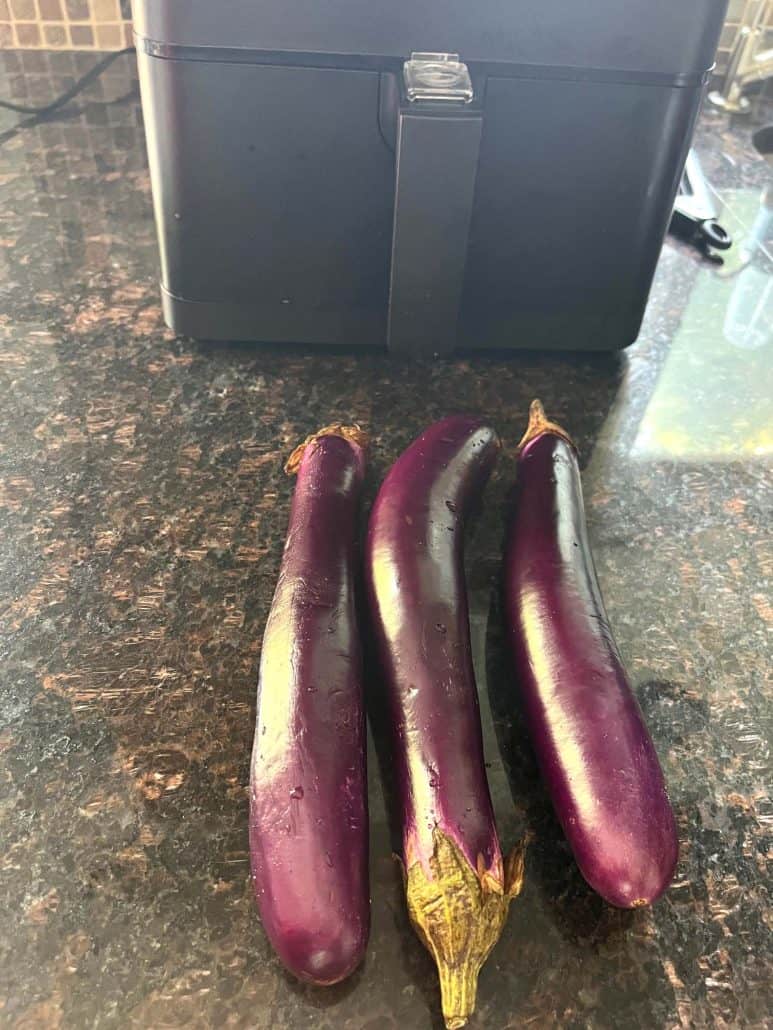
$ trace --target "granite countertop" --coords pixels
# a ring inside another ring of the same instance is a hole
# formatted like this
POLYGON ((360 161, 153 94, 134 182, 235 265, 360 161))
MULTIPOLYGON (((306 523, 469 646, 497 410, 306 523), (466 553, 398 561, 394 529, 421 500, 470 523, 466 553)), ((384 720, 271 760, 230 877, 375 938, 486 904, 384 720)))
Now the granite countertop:
MULTIPOLYGON (((665 245, 640 342, 619 356, 503 354, 412 365, 377 353, 312 353, 290 348, 211 346, 173 338, 161 321, 149 183, 137 101, 129 99, 9 137, 0 151, 0 180, 5 194, 0 263, 0 563, 2 678, 0 685, 0 1025, 16 1028, 196 1027, 423 1030, 439 1026, 436 981, 430 960, 408 927, 373 747, 370 768, 373 928, 366 964, 345 984, 324 991, 298 985, 282 970, 267 944, 250 895, 247 843, 247 781, 261 636, 278 570, 292 486, 281 470, 284 456, 306 434, 331 420, 358 420, 373 435, 369 498, 389 464, 428 421, 460 409, 480 411, 492 418, 507 444, 468 550, 473 635, 492 790, 504 845, 533 829, 524 891, 481 977, 475 1028, 764 1027, 770 1015, 770 742, 770 631, 773 292, 769 251, 749 243, 771 171, 750 147, 750 128, 707 113, 699 129, 698 150, 725 206, 723 219, 739 240, 720 268, 672 240, 665 245), (528 403, 535 395, 575 434, 582 456, 590 533, 609 615, 662 760, 678 820, 682 856, 672 888, 653 909, 629 913, 610 909, 583 884, 552 816, 518 717, 501 639, 497 589, 504 514, 528 403)), ((40 66, 11 54, 0 57, 0 85, 22 89, 40 66)))

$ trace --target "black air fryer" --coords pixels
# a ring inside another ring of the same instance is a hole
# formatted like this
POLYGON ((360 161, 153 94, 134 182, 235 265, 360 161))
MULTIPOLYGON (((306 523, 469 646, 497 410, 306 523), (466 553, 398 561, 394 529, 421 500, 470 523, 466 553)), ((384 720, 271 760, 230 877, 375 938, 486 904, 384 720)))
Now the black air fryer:
POLYGON ((134 15, 161 261, 164 311, 169 325, 179 333, 206 339, 382 346, 408 353, 484 348, 618 349, 635 340, 725 12, 726 0, 476 0, 392 0, 388 3, 340 0, 134 0, 134 15))

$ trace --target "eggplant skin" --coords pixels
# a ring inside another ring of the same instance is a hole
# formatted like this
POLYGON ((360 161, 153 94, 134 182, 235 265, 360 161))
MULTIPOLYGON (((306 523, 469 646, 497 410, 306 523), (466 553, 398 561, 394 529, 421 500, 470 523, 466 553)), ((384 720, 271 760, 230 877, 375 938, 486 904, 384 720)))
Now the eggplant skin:
POLYGON ((609 903, 625 909, 653 903, 664 891, 672 879, 678 857, 677 829, 658 758, 626 674, 605 612, 587 535, 579 469, 574 448, 558 426, 532 435, 519 454, 515 514, 509 527, 505 567, 505 588, 508 631, 532 743, 557 815, 585 880, 609 903))
POLYGON ((364 451, 356 441, 326 434, 307 443, 301 459, 279 578, 263 640, 258 692, 258 707, 250 777, 250 848, 253 885, 264 929, 281 961, 297 978, 317 984, 331 984, 346 978, 363 959, 369 931, 368 832, 365 725, 361 652, 354 593, 357 514, 364 469, 364 451))
POLYGON ((496 432, 479 418, 459 415, 434 423, 400 456, 385 479, 371 511, 366 545, 365 572, 372 621, 389 703, 393 731, 396 791, 399 799, 405 866, 419 859, 428 871, 436 826, 450 835, 475 870, 481 860, 486 871, 502 881, 502 862, 485 771, 479 710, 472 661, 463 556, 464 522, 468 510, 489 477, 501 446, 496 432))
POLYGON ((479 709, 472 659, 463 558, 464 521, 490 475, 500 447, 496 432, 481 419, 456 415, 430 426, 399 458, 384 481, 371 512, 366 547, 365 574, 371 616, 391 719, 395 789, 402 834, 402 857, 409 919, 437 965, 445 1025, 450 1030, 463 1027, 474 1009, 479 971, 501 934, 512 899, 521 891, 524 873, 524 845, 503 860, 486 777, 479 709))

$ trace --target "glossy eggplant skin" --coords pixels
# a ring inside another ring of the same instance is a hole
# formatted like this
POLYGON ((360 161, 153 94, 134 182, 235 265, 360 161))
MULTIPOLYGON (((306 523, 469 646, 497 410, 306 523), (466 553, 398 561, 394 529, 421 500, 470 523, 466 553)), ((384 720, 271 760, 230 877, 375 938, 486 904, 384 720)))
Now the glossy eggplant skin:
POLYGON ((395 793, 402 834, 402 858, 409 919, 437 965, 443 1015, 448 1030, 464 1027, 475 1006, 478 972, 502 933, 511 900, 521 891, 524 871, 524 844, 503 860, 485 770, 479 709, 472 661, 468 610, 463 563, 463 538, 466 516, 489 476, 500 446, 495 431, 479 419, 458 415, 430 426, 401 456, 387 475, 371 512, 366 547, 365 576, 371 618, 390 715, 395 793))
POLYGON ((487 481, 499 452, 499 440, 494 430, 477 418, 456 415, 430 426, 400 457, 386 477, 371 511, 366 547, 366 587, 393 728, 394 777, 403 837, 403 861, 408 867, 417 859, 428 868, 435 826, 451 835, 474 869, 482 856, 483 867, 502 880, 502 862, 485 771, 479 710, 473 669, 463 558, 464 521, 467 511, 487 481))
POLYGON ((608 902, 624 909, 652 903, 671 882, 678 856, 677 830, 658 758, 613 638, 597 580, 587 532, 576 450, 560 428, 545 421, 537 423, 519 453, 514 517, 509 527, 506 556, 505 587, 508 632, 532 743, 557 815, 585 880, 608 902))
POLYGON ((257 719, 251 764, 249 833, 253 883, 263 926, 282 963, 297 977, 318 984, 334 984, 349 975, 363 958, 369 931, 368 833, 365 727, 361 648, 354 593, 358 507, 365 462, 364 449, 355 441, 325 434, 307 444, 299 468, 280 574, 263 640, 259 680, 257 719))

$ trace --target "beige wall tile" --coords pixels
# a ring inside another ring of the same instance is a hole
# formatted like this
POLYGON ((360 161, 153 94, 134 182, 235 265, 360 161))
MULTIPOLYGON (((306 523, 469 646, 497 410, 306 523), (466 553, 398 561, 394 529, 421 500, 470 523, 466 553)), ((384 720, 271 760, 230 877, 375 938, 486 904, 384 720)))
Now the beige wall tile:
POLYGON ((68 44, 68 38, 66 28, 63 24, 47 24, 43 25, 43 36, 45 45, 57 49, 67 48, 68 44))
POLYGON ((720 36, 719 47, 721 49, 727 49, 731 47, 735 41, 737 33, 737 27, 726 24, 720 36))
POLYGON ((90 8, 88 0, 65 0, 67 16, 72 21, 81 21, 90 20, 90 8))
POLYGON ((744 12, 748 5, 747 0, 730 0, 727 13, 727 20, 737 22, 743 17, 744 12))
POLYGON ((92 0, 94 19, 97 23, 112 22, 116 22, 121 18, 118 0, 92 0))
POLYGON ((56 21, 60 22, 64 20, 63 8, 60 0, 38 0, 38 4, 42 21, 56 21))
POLYGON ((94 34, 91 25, 71 25, 69 30, 71 43, 76 48, 82 48, 87 49, 94 47, 94 34))
POLYGON ((28 47, 33 48, 38 47, 41 43, 40 27, 35 23, 25 23, 17 22, 15 28, 17 41, 19 46, 24 48, 28 47))
POLYGON ((114 49, 120 49, 123 45, 123 26, 119 24, 104 25, 99 23, 96 27, 96 35, 97 45, 101 48, 109 50, 114 49))
POLYGON ((36 21, 38 16, 34 0, 11 0, 11 9, 13 17, 17 21, 36 21))

